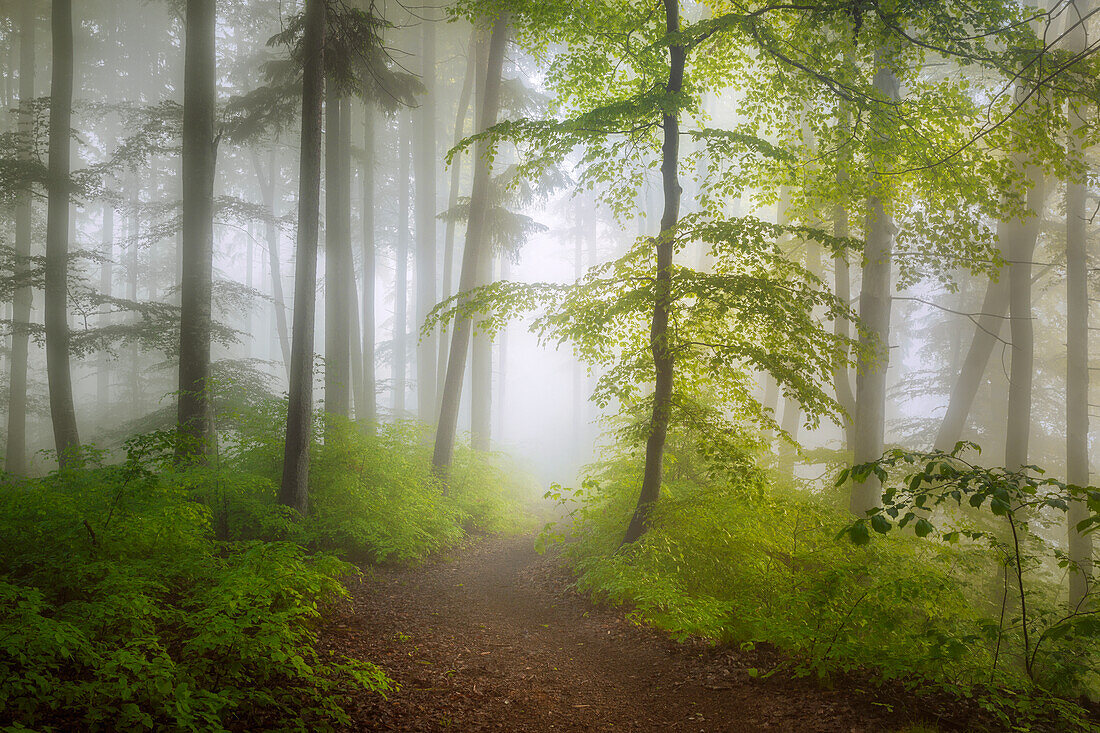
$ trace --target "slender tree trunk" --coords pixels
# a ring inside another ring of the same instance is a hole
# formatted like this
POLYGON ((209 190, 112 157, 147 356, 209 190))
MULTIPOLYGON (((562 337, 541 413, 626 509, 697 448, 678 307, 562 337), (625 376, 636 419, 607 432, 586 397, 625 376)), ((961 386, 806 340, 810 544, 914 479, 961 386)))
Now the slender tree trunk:
MULTIPOLYGON (((11 351, 6 456, 5 470, 17 476, 27 472, 26 426, 30 312, 32 303, 32 290, 27 284, 15 290, 13 301, 11 351)), ((20 113, 19 126, 28 146, 19 152, 25 160, 31 159, 30 138, 33 132, 33 102, 35 90, 35 30, 36 16, 34 0, 23 0, 20 33, 20 72, 19 93, 20 113)), ((21 277, 26 277, 28 259, 31 253, 33 215, 32 192, 27 188, 17 193, 15 215, 15 249, 21 277)))
MULTIPOLYGON (((639 539, 647 529, 650 510, 659 497, 663 474, 663 456, 671 412, 674 369, 674 358, 669 346, 668 326, 671 308, 673 255, 674 251, 673 235, 679 219, 681 189, 678 178, 679 152, 679 112, 672 115, 665 113, 662 117, 663 137, 661 169, 663 182, 664 204, 660 233, 656 241, 656 275, 654 313, 651 326, 651 346, 655 369, 655 387, 653 407, 646 449, 645 468, 638 503, 623 540, 623 545, 639 539)), ((686 60, 686 49, 676 41, 669 45, 670 73, 666 89, 670 96, 678 95, 682 89, 686 60)), ((666 30, 669 37, 680 32, 679 3, 665 0, 666 30)))
MULTIPOLYGON (((466 360, 471 340, 472 322, 469 317, 459 316, 452 326, 451 341, 433 455, 433 468, 445 486, 453 456, 462 386, 466 368, 466 360)), ((482 258, 489 258, 489 253, 485 238, 485 219, 489 204, 491 164, 488 158, 488 147, 486 141, 480 141, 475 145, 474 176, 459 287, 460 292, 469 291, 475 286, 482 258)), ((476 126, 476 130, 484 130, 495 124, 499 112, 503 62, 510 31, 508 14, 505 10, 495 21, 489 47, 485 77, 476 126)))
MULTIPOLYGON (((960 439, 968 416, 996 342, 1001 335, 1009 300, 1008 278, 1003 276, 989 280, 970 346, 967 350, 959 375, 953 386, 944 418, 938 430, 934 445, 935 450, 950 451, 960 439)), ((1038 222, 1012 222, 1000 222, 998 229, 998 240, 1004 242, 1011 236, 1028 237, 1027 232, 1010 235, 1012 229, 1031 229, 1030 240, 1034 243, 1038 230, 1038 222)))
MULTIPOLYGON (((585 437, 583 428, 584 420, 584 410, 586 401, 583 386, 583 369, 579 360, 575 360, 572 369, 573 417, 573 452, 578 468, 580 464, 585 437)), ((579 282, 584 274, 583 254, 584 236, 583 219, 577 205, 574 209, 577 215, 574 234, 574 279, 579 282)))
MULTIPOLYGON (((833 383, 838 402, 846 414, 840 426, 844 435, 844 447, 849 450, 852 446, 852 423, 856 410, 855 396, 852 387, 850 368, 845 364, 836 364, 833 373, 833 383)), ((843 252, 833 258, 834 270, 834 296, 849 308, 852 304, 849 262, 843 252)), ((846 239, 850 234, 849 228, 848 209, 844 201, 838 201, 833 208, 833 236, 846 239)), ((847 167, 850 163, 850 154, 845 152, 837 172, 838 190, 843 191, 847 190, 849 177, 847 167)), ((842 317, 834 320, 834 334, 846 339, 851 337, 851 325, 848 319, 842 317)), ((850 113, 846 106, 842 110, 841 123, 842 130, 846 132, 850 129, 850 113)))
MULTIPOLYGON (((453 148, 465 137, 465 123, 469 108, 477 70, 478 46, 478 32, 475 27, 471 32, 467 60, 467 66, 458 100, 454 131, 453 148)), ((446 221, 445 234, 442 285, 442 298, 446 300, 452 296, 454 248, 457 220, 450 216, 446 221)), ((440 322, 437 380, 437 395, 442 395, 447 366, 447 356, 446 339, 448 321, 440 322)), ((451 164, 448 203, 448 211, 453 211, 458 203, 460 190, 462 163, 464 156, 455 156, 451 164)))
POLYGON ((361 327, 362 341, 363 385, 364 402, 362 408, 357 407, 357 417, 372 425, 377 418, 376 375, 375 289, 376 269, 374 204, 374 114, 368 105, 364 110, 364 125, 362 183, 362 209, 361 213, 363 266, 362 273, 362 322, 361 327))
POLYGON ((71 376, 67 300, 69 242, 68 238, 70 194, 71 116, 73 89, 73 34, 71 0, 53 0, 51 24, 53 46, 49 133, 48 209, 46 244, 45 283, 45 325, 47 368, 52 424, 59 463, 63 469, 76 460, 80 445, 74 406, 71 376))
MULTIPOLYGON (((471 378, 471 447, 478 451, 490 451, 491 445, 492 377, 493 373, 492 352, 492 339, 484 328, 480 328, 472 335, 471 378)), ((495 257, 490 253, 484 253, 480 260, 477 287, 485 286, 491 284, 495 257)))
MULTIPOLYGON (((1087 170, 1071 168, 1066 184, 1067 266, 1067 433, 1067 483, 1077 486, 1089 486, 1088 413, 1089 391, 1088 345, 1089 327, 1087 237, 1086 201, 1087 170)), ((1076 532, 1076 525, 1091 516, 1083 500, 1071 501, 1067 515, 1069 559, 1077 566, 1069 574, 1069 598, 1071 605, 1077 606, 1084 600, 1089 589, 1092 567, 1092 535, 1076 532)), ((1086 102, 1071 98, 1068 104, 1069 132, 1067 150, 1071 166, 1084 166, 1083 139, 1088 123, 1086 102)), ((1081 53, 1088 45, 1084 22, 1091 9, 1090 0, 1075 0, 1067 18, 1069 23, 1078 25, 1068 32, 1067 45, 1072 53, 1081 53)))
POLYGON ((431 423, 437 415, 437 394, 438 344, 437 335, 420 336, 420 329, 436 302, 437 288, 436 167, 436 105, 435 76, 436 54, 435 21, 426 17, 421 22, 421 80, 427 90, 414 114, 417 144, 415 150, 416 206, 416 234, 417 238, 416 273, 417 393, 418 418, 425 423, 431 423))
MULTIPOLYGON (((103 205, 103 220, 101 229, 102 245, 101 255, 103 259, 100 272, 100 290, 103 295, 111 297, 113 287, 113 270, 114 206, 108 203, 103 205)), ((106 416, 110 400, 110 358, 105 351, 100 358, 97 373, 97 405, 102 416, 106 416)), ((101 308, 97 324, 102 328, 111 324, 110 305, 101 308)))
MULTIPOLYGON (((1022 228, 1014 228, 1004 246, 1008 263, 1009 321, 1011 339, 1010 376, 1004 465, 1012 471, 1028 464, 1034 353, 1034 337, 1032 303, 1032 261, 1036 241, 1022 228)), ((1040 171, 1029 165, 1026 174, 1031 186, 1027 194, 1027 206, 1039 226, 1046 194, 1040 171)))
MULTIPOLYGON (((509 361, 509 348, 508 328, 506 324, 501 330, 497 342, 498 358, 498 388, 495 406, 496 416, 496 434, 502 437, 506 435, 507 405, 507 369, 509 361)), ((505 281, 509 280, 511 263, 507 255, 503 255, 500 260, 500 280, 505 281)))
MULTIPOLYGON (((863 360, 856 381, 856 409, 852 437, 855 464, 877 460, 883 453, 892 296, 892 256, 894 225, 882 193, 881 176, 873 182, 872 193, 868 201, 868 230, 859 303, 861 320, 868 331, 859 340, 871 355, 863 360)), ((873 475, 861 482, 853 482, 849 509, 857 516, 865 516, 866 512, 881 503, 882 483, 873 475)), ((889 64, 887 49, 879 49, 876 53, 875 89, 893 101, 899 98, 898 82, 889 64)), ((875 166, 884 166, 886 155, 878 154, 875 166)))
POLYGON ((265 234, 268 250, 268 265, 271 281, 276 330, 284 367, 289 378, 291 355, 281 270, 280 249, 280 235, 277 225, 278 211, 276 210, 278 173, 276 166, 276 158, 274 148, 269 156, 268 177, 265 181, 258 155, 253 150, 252 157, 253 166, 265 209, 265 234))
POLYGON ((211 448, 214 430, 210 390, 212 321, 211 312, 213 265, 213 193, 217 143, 214 126, 216 106, 216 0, 187 0, 184 82, 183 164, 183 221, 178 421, 181 439, 176 454, 181 460, 199 458, 211 448))
POLYGON ((398 131, 399 139, 399 163, 398 184, 399 188, 397 244, 395 258, 393 362, 394 419, 400 419, 404 416, 407 372, 407 318, 408 288, 409 210, 410 206, 409 161, 410 153, 409 124, 407 114, 401 121, 398 131))
POLYGON ((330 79, 326 100, 325 161, 326 216, 325 221, 325 413, 348 418, 350 411, 350 334, 348 328, 348 301, 345 293, 348 280, 348 261, 350 257, 350 213, 343 206, 349 183, 344 165, 342 140, 344 135, 345 117, 343 110, 346 104, 330 79))
POLYGON ((323 53, 325 26, 325 0, 306 0, 303 45, 304 61, 297 240, 293 329, 287 428, 283 472, 279 495, 280 504, 292 507, 304 516, 308 510, 308 485, 313 404, 314 322, 315 318, 320 191, 322 98, 324 89, 323 53))
MULTIPOLYGON (((140 180, 135 176, 133 180, 133 189, 131 197, 131 208, 128 226, 129 250, 127 254, 127 299, 132 303, 136 303, 138 296, 139 251, 141 235, 139 212, 141 201, 140 180)), ((141 416, 144 405, 143 400, 141 376, 137 345, 133 342, 128 349, 129 375, 130 418, 135 419, 141 416)), ((131 317, 131 322, 136 323, 139 317, 135 313, 131 317)))

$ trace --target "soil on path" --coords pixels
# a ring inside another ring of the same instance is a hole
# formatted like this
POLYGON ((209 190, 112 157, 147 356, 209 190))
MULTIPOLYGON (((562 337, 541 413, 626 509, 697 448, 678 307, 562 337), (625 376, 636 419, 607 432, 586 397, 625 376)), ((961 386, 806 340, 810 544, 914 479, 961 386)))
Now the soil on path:
POLYGON ((379 569, 353 587, 353 605, 333 620, 322 635, 325 646, 378 663, 401 687, 387 699, 363 694, 352 700, 353 731, 840 731, 844 733, 900 730, 910 716, 884 702, 882 694, 853 690, 850 685, 836 691, 778 675, 765 680, 752 676, 755 664, 768 669, 768 654, 668 640, 663 634, 631 624, 620 610, 598 608, 569 588, 569 577, 554 561, 535 553, 531 536, 486 539, 464 549, 456 558, 413 569, 379 569))

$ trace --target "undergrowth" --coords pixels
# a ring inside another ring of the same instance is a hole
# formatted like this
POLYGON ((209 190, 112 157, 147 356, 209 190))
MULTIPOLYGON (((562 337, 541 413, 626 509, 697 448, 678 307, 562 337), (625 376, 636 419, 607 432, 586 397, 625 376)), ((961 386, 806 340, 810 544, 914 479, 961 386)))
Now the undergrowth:
MULTIPOLYGON (((1064 699, 1096 691, 1092 664, 1099 658, 1097 640, 1077 638, 1050 644, 1044 657, 1046 675, 1039 686, 1025 676, 1019 626, 1012 623, 1013 607, 1004 608, 1004 561, 979 544, 942 542, 899 532, 856 546, 843 536, 852 521, 836 490, 813 492, 781 484, 757 462, 762 446, 747 436, 724 435, 717 439, 681 431, 671 435, 662 497, 654 508, 650 527, 640 542, 620 547, 640 486, 640 462, 630 450, 591 467, 589 478, 576 490, 555 489, 550 495, 568 506, 572 522, 565 531, 550 525, 541 537, 544 543, 561 542, 576 572, 580 589, 606 601, 629 606, 634 619, 666 630, 679 639, 695 636, 748 647, 766 642, 782 651, 793 674, 824 678, 840 673, 944 691, 1004 726, 1087 728, 1082 711, 1064 699)), ((1055 580, 1037 569, 1031 581, 1033 613, 1055 613, 1059 600, 1055 580)))
MULTIPOLYGON (((453 488, 445 497, 430 476, 422 430, 411 425, 385 426, 372 433, 349 423, 319 424, 311 477, 312 512, 304 519, 276 504, 282 445, 278 425, 258 410, 222 441, 223 451, 204 468, 180 469, 173 465, 171 434, 157 433, 131 440, 121 452, 87 451, 81 467, 34 479, 4 478, 0 486, 0 730, 155 730, 326 729, 349 722, 340 702, 352 690, 385 694, 394 684, 373 664, 317 651, 315 641, 324 610, 348 596, 341 580, 359 571, 347 561, 411 562, 459 541, 468 533, 522 526, 524 481, 498 457, 460 454, 453 488)), ((277 415, 277 401, 266 407, 277 415)))

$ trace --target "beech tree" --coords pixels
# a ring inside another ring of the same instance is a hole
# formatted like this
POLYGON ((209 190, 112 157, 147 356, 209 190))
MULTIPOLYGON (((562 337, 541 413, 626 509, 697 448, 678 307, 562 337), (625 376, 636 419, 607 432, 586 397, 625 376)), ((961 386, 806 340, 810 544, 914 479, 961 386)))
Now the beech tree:
POLYGON ((188 0, 186 10, 186 41, 185 45, 182 170, 183 192, 182 267, 180 329, 178 417, 181 439, 177 452, 180 458, 193 458, 211 450, 214 433, 210 391, 211 367, 213 264, 214 182, 218 140, 214 131, 217 102, 216 75, 216 0, 188 0))
POLYGON ((70 342, 68 317, 69 253, 69 209, 71 197, 70 167, 73 82, 73 28, 71 0, 53 0, 51 7, 52 60, 49 124, 48 212, 47 219, 45 273, 45 306, 44 315, 50 411, 58 460, 62 467, 69 466, 76 459, 80 446, 72 388, 70 342))

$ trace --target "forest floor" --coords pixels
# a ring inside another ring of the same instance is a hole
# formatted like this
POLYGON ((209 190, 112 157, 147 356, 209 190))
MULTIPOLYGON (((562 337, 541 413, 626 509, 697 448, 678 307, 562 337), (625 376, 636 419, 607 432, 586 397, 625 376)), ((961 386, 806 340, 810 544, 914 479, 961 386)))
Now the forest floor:
POLYGON ((677 643, 663 633, 631 623, 621 609, 600 608, 572 589, 569 573, 553 557, 536 554, 531 536, 481 539, 427 565, 409 569, 374 569, 352 587, 353 603, 330 619, 322 635, 323 647, 379 664, 401 687, 386 698, 364 694, 352 700, 353 731, 842 731, 846 733, 908 730, 914 721, 926 721, 931 730, 963 730, 978 721, 960 720, 960 710, 944 701, 914 700, 899 687, 888 691, 847 679, 831 688, 783 673, 761 679, 754 674, 773 668, 780 659, 766 648, 749 651, 697 642, 677 643))

